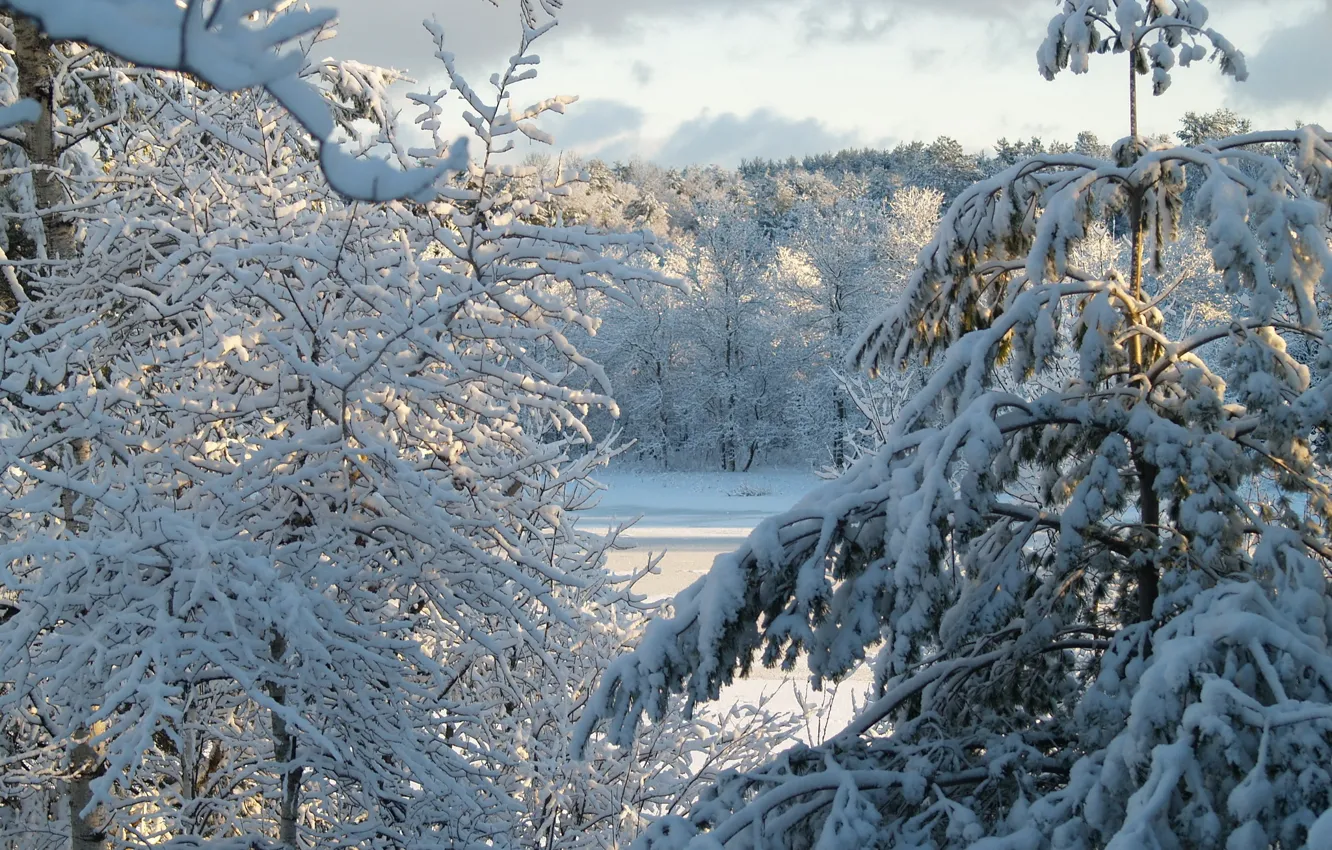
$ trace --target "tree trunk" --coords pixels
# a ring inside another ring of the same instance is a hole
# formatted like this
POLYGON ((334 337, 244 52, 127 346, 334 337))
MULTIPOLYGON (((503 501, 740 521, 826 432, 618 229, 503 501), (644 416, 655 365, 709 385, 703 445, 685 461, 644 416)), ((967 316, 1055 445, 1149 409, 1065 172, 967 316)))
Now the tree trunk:
POLYGON ((71 777, 64 783, 70 830, 70 850, 104 850, 106 843, 105 827, 98 824, 105 818, 101 807, 94 807, 86 817, 83 813, 93 799, 92 782, 104 773, 105 768, 100 756, 87 739, 88 731, 84 730, 85 738, 77 743, 71 754, 71 777))
POLYGON ((841 390, 835 387, 834 392, 837 396, 834 403, 836 424, 833 445, 833 462, 834 468, 840 471, 846 467, 846 426, 847 414, 845 401, 841 396, 841 390))
MULTIPOLYGON (((300 788, 304 770, 294 764, 297 753, 297 740, 279 712, 271 711, 270 718, 273 741, 274 759, 279 765, 278 813, 278 838, 283 847, 294 850, 298 848, 298 822, 300 810, 300 788)), ((270 697, 279 705, 286 705, 286 688, 270 682, 266 689, 270 697)), ((286 643, 284 637, 278 636, 269 644, 273 659, 278 661, 286 652, 286 643)))
MULTIPOLYGON (((1143 532, 1142 545, 1149 550, 1143 553, 1144 559, 1137 569, 1137 618, 1139 622, 1151 620, 1159 591, 1159 575, 1154 556, 1160 540, 1160 503, 1154 487, 1160 470, 1143 455, 1142 447, 1134 446, 1134 460, 1138 475, 1140 522, 1143 532)), ((1130 281, 1132 294, 1139 304, 1146 302, 1143 284, 1144 228, 1143 219, 1143 194, 1140 187, 1131 186, 1128 210, 1132 238, 1130 281)), ((1129 53, 1130 84, 1129 89, 1130 125, 1132 150, 1130 155, 1136 160, 1138 155, 1137 87, 1136 46, 1129 53)), ((1132 380, 1145 380, 1146 366, 1142 334, 1133 334, 1130 347, 1132 380)), ((1135 306, 1134 323, 1140 323, 1142 319, 1135 306)), ((1150 403, 1150 388, 1145 388, 1145 403, 1150 403)))
MULTIPOLYGON (((1159 575, 1153 554, 1159 545, 1160 515, 1159 497, 1154 490, 1159 471, 1156 465, 1148 461, 1141 446, 1135 446, 1133 452, 1138 477, 1140 522, 1142 530, 1142 545, 1153 551, 1143 553, 1146 557, 1137 570, 1137 619, 1142 622, 1152 619, 1154 606, 1158 593, 1159 575)), ((1134 297, 1141 304, 1145 299, 1142 282, 1143 270, 1143 230, 1141 193, 1135 188, 1132 193, 1129 209, 1132 232, 1131 281, 1134 297)), ((1130 352, 1133 379, 1145 381, 1146 364, 1141 334, 1134 334, 1130 352)), ((1150 388, 1144 388, 1144 403, 1150 404, 1150 388)), ((1134 318, 1136 323, 1144 320, 1138 313, 1134 318)))
POLYGON ((1154 607, 1159 591, 1159 575, 1153 555, 1159 544, 1160 511, 1159 500, 1154 488, 1159 469, 1139 455, 1136 459, 1139 482, 1139 498, 1144 545, 1154 551, 1144 552, 1145 557, 1137 572, 1137 608, 1138 622, 1152 620, 1154 607))
POLYGON ((657 409, 661 451, 662 469, 670 470, 670 432, 666 401, 667 397, 663 365, 660 359, 654 361, 656 383, 660 399, 657 409))
POLYGON ((61 152, 55 136, 55 81, 57 61, 52 42, 31 20, 16 16, 14 20, 15 50, 14 60, 17 68, 19 96, 34 100, 40 107, 39 120, 24 127, 24 140, 28 161, 34 170, 33 179, 35 203, 42 220, 44 237, 39 245, 36 258, 54 259, 71 257, 74 253, 74 226, 68 218, 52 210, 67 203, 67 194, 56 173, 61 152))
MULTIPOLYGON (((35 101, 39 107, 39 119, 24 128, 24 146, 32 173, 35 206, 41 218, 41 238, 32 246, 31 255, 12 259, 68 259, 76 254, 74 225, 67 217, 51 211, 67 202, 66 193, 56 174, 61 153, 55 135, 55 79, 58 65, 53 43, 32 20, 16 15, 13 20, 15 40, 15 61, 21 97, 35 101)), ((60 496, 66 526, 73 532, 79 531, 84 524, 75 517, 76 494, 67 490, 60 496)), ((72 445, 75 467, 83 466, 91 459, 92 447, 86 439, 76 439, 72 445)), ((17 307, 17 300, 6 284, 0 295, 0 308, 17 307)))
MULTIPOLYGON (((20 250, 10 259, 64 259, 75 255, 74 226, 68 218, 53 211, 67 202, 65 190, 56 173, 61 153, 55 133, 57 59, 53 43, 32 20, 17 15, 12 18, 15 41, 14 60, 17 72, 19 96, 36 102, 39 108, 38 120, 24 126, 24 147, 31 167, 35 207, 41 219, 40 236, 26 251, 20 250)), ((103 826, 104 813, 99 806, 84 814, 93 798, 91 783, 106 770, 100 756, 88 739, 92 734, 85 731, 85 738, 77 742, 71 753, 71 773, 63 788, 69 820, 71 850, 104 850, 107 838, 103 826)), ((62 515, 71 534, 87 526, 78 516, 86 514, 87 508, 76 510, 77 496, 67 489, 61 495, 62 515)), ((82 466, 90 460, 92 452, 89 441, 81 439, 72 443, 75 467, 82 466)), ((10 312, 17 307, 17 298, 6 282, 0 282, 0 309, 10 312)))
POLYGON ((756 440, 750 442, 748 450, 748 456, 742 471, 747 472, 749 471, 756 457, 756 453, 758 448, 758 441, 756 440))
MULTIPOLYGON (((833 386, 835 417, 835 431, 832 448, 834 468, 840 471, 846 467, 846 430, 847 412, 843 388, 836 381, 833 386)), ((834 284, 830 294, 830 307, 834 320, 834 353, 843 350, 845 331, 844 312, 842 308, 841 284, 834 284)))
MULTIPOLYGON (((21 16, 14 16, 13 21, 15 40, 15 61, 20 96, 35 101, 39 107, 38 120, 25 126, 23 143, 32 172, 35 207, 41 218, 40 237, 26 259, 70 259, 77 253, 73 221, 54 210, 69 201, 65 189, 57 175, 61 152, 55 133, 57 56, 51 39, 42 32, 35 22, 21 16)), ((77 439, 72 444, 75 466, 81 466, 91 460, 92 448, 86 439, 77 439)), ((73 509, 76 496, 67 490, 61 500, 67 526, 78 531, 73 509)), ((0 309, 18 305, 14 295, 5 284, 0 295, 0 309)))
POLYGON ((738 356, 735 351, 732 333, 733 329, 731 317, 727 315, 725 328, 726 334, 725 358, 724 363, 728 386, 728 394, 724 402, 724 410, 722 424, 722 461, 723 471, 736 472, 738 446, 738 427, 735 413, 737 401, 735 387, 737 379, 734 366, 738 356))

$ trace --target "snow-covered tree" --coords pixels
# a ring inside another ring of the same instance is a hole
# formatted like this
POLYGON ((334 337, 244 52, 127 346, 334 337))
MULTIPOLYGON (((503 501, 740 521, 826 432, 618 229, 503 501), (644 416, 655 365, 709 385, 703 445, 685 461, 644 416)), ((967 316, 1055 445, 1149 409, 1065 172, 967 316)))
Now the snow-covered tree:
POLYGON ((76 117, 96 131, 44 163, 5 148, 17 175, 13 204, 33 214, 31 247, 2 265, 13 296, 0 339, 0 846, 97 850, 171 843, 184 847, 609 847, 645 818, 682 809, 722 767, 747 764, 755 738, 735 730, 769 726, 765 712, 705 721, 676 718, 646 730, 637 755, 608 748, 588 767, 567 757, 572 727, 606 658, 627 646, 650 611, 602 566, 610 537, 580 530, 574 519, 598 487, 588 478, 610 451, 584 424, 589 408, 614 408, 601 367, 572 342, 574 328, 596 328, 592 306, 665 283, 652 264, 630 261, 656 249, 650 237, 564 224, 552 212, 571 175, 544 181, 501 156, 516 134, 544 138, 533 121, 569 98, 513 109, 511 88, 531 77, 531 43, 549 27, 525 27, 522 48, 484 96, 458 74, 438 27, 431 27, 452 88, 412 95, 431 145, 407 151, 385 96, 395 74, 359 64, 309 61, 315 36, 300 41, 297 79, 343 127, 358 150, 378 147, 423 174, 451 161, 455 147, 436 135, 446 95, 460 93, 484 155, 426 201, 353 203, 325 179, 317 138, 261 89, 230 93, 186 77, 98 59, 75 44, 44 44, 62 108, 46 125, 59 141, 77 137, 76 117), (51 210, 29 187, 50 174, 76 201, 51 210), (68 232, 67 246, 51 251, 51 222, 68 232))
POLYGON ((619 417, 601 417, 601 431, 620 430, 628 457, 666 469, 672 468, 681 449, 688 451, 690 440, 687 429, 695 422, 690 414, 691 390, 699 379, 693 368, 697 362, 685 323, 679 319, 686 308, 685 297, 679 290, 662 288, 646 293, 638 303, 606 305, 604 326, 585 344, 606 367, 619 402, 619 417))
MULTIPOLYGON (((1332 188, 1332 134, 1319 128, 1245 134, 1185 148, 1143 141, 1131 114, 1129 133, 1105 160, 1077 152, 1037 155, 970 187, 950 206, 897 306, 861 339, 859 362, 883 370, 930 362, 929 381, 901 412, 881 451, 755 531, 747 543, 675 599, 676 616, 652 624, 639 648, 610 669, 579 732, 588 739, 605 719, 611 739, 627 740, 642 715, 659 716, 672 693, 703 702, 760 658, 791 667, 803 655, 816 682, 842 677, 864 662, 875 667, 872 699, 847 727, 818 746, 790 749, 761 769, 719 783, 691 814, 644 835, 641 847, 1218 848, 1322 848, 1332 841, 1332 598, 1332 492, 1326 436, 1332 424, 1332 365, 1317 309, 1332 287, 1328 225, 1332 188), (1236 315, 1171 338, 1163 317, 1184 289, 1149 286, 1148 268, 1168 261, 1187 178, 1200 183, 1193 205, 1221 284, 1236 297, 1236 315), (1130 222, 1128 271, 1079 267, 1079 248, 1097 223, 1117 211, 1130 222), (1053 389, 1035 380, 1071 358, 1077 367, 1053 389), (1317 356, 1298 360, 1288 349, 1294 339, 1308 340, 1317 356)), ((1067 0, 1038 55, 1047 77, 1111 51, 1164 92, 1172 67, 1215 54, 1223 71, 1242 79, 1244 62, 1193 0, 1067 0)))
POLYGON ((1232 136, 1246 134, 1252 131, 1252 121, 1224 108, 1207 113, 1186 112, 1181 120, 1181 129, 1175 134, 1184 145, 1198 145, 1232 136))
MULTIPOLYGON (((902 187, 894 193, 887 208, 878 251, 877 274, 881 279, 882 303, 892 304, 902 297, 920 250, 929 242, 938 223, 943 196, 938 190, 918 187, 902 187)), ((851 445, 853 458, 879 448, 885 441, 900 411, 922 387, 928 369, 884 370, 871 377, 849 370, 842 370, 837 373, 839 384, 864 423, 851 445)), ((876 308, 866 304, 859 315, 873 314, 876 308)), ((865 329, 860 321, 857 335, 865 329)))
POLYGON ((859 429, 853 406, 834 369, 845 359, 866 315, 884 297, 885 287, 877 250, 883 227, 882 210, 862 198, 850 197, 821 208, 807 203, 794 208, 795 225, 786 246, 794 253, 791 273, 780 276, 786 285, 778 288, 783 302, 792 308, 787 321, 798 327, 808 355, 805 370, 809 408, 831 410, 831 418, 802 415, 799 420, 829 436, 828 453, 833 470, 846 467, 853 432, 859 429))
POLYGON ((127 160, 110 163, 117 178, 138 167, 152 179, 81 214, 83 251, 49 266, 36 296, 18 310, 5 341, 6 412, 15 426, 5 439, 7 541, 3 582, 17 609, 4 626, 6 709, 37 713, 54 765, 31 752, 19 755, 65 781, 75 848, 151 842, 184 835, 213 839, 266 834, 294 847, 302 830, 334 845, 379 846, 397 835, 503 833, 506 796, 486 783, 476 756, 447 744, 432 728, 463 712, 446 686, 452 661, 415 634, 432 595, 444 594, 469 551, 495 569, 507 559, 456 528, 466 520, 442 515, 427 534, 392 517, 440 502, 421 452, 448 457, 429 421, 455 418, 457 399, 428 395, 439 349, 417 363, 420 408, 402 407, 396 435, 374 420, 384 392, 412 396, 398 361, 408 333, 453 342, 431 308, 473 285, 447 285, 449 271, 412 262, 427 246, 403 238, 419 218, 392 207, 358 211, 331 195, 309 155, 309 141, 272 103, 195 90, 176 104, 211 116, 217 135, 205 135, 196 122, 164 126, 127 160))
POLYGON ((693 438, 711 443, 711 454, 725 472, 750 468, 760 447, 769 448, 780 442, 783 430, 780 414, 787 387, 781 379, 782 350, 773 344, 775 305, 770 297, 775 247, 739 200, 699 203, 690 243, 686 249, 686 276, 692 287, 683 319, 689 328, 698 391, 688 402, 694 413, 693 438))

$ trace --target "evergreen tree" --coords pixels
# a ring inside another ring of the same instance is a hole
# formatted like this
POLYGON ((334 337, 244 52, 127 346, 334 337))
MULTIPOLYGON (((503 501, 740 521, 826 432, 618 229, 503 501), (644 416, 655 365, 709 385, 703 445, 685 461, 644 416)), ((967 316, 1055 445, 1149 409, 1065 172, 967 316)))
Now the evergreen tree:
MULTIPOLYGON (((1332 470, 1326 446, 1332 419, 1332 360, 1322 336, 1318 306, 1332 287, 1332 134, 1317 127, 1235 136, 1192 148, 1145 141, 1131 111, 1128 135, 1102 160, 1083 152, 1039 155, 971 186, 950 206, 897 306, 861 339, 859 362, 876 369, 932 367, 926 385, 901 412, 882 449, 756 532, 675 601, 676 616, 653 624, 638 649, 611 668, 579 732, 586 740, 604 718, 611 739, 626 739, 643 713, 659 717, 671 693, 706 701, 760 658, 791 668, 803 654, 816 682, 844 676, 875 654, 872 698, 849 726, 819 745, 788 750, 763 769, 721 781, 691 815, 646 834, 638 846, 703 848, 847 846, 962 848, 1322 848, 1332 843, 1332 591, 1332 470), (1240 310, 1227 320, 1172 339, 1162 318, 1180 287, 1151 288, 1148 270, 1168 262, 1187 180, 1201 180, 1194 204, 1216 271, 1240 310), (1131 230, 1125 270, 1080 267, 1080 250, 1095 222, 1124 211, 1131 230), (1055 388, 1034 380, 1071 358, 1077 367, 1055 388), (1312 340, 1318 355, 1303 362, 1288 350, 1295 339, 1312 340)), ((1066 0, 1038 54, 1043 74, 1086 70, 1091 55, 1114 53, 1162 94, 1174 67, 1214 55, 1225 73, 1243 79, 1244 61, 1193 0, 1066 0)))
POLYGON ((1192 111, 1186 112, 1181 121, 1181 129, 1175 134, 1184 145, 1195 146, 1237 135, 1249 133, 1252 129, 1251 121, 1238 115, 1231 110, 1222 108, 1210 113, 1199 114, 1192 111))

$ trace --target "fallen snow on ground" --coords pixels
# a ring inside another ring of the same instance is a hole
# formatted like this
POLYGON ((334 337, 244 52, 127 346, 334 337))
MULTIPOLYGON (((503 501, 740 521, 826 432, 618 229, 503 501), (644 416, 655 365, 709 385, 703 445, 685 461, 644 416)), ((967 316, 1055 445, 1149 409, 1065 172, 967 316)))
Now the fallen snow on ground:
MULTIPOLYGON (((641 570, 651 556, 664 553, 657 574, 646 576, 635 585, 636 590, 652 598, 670 598, 708 571, 717 555, 737 548, 761 519, 792 507, 821 480, 811 471, 776 471, 736 473, 647 472, 614 468, 596 476, 609 487, 598 505, 579 522, 590 530, 599 530, 638 518, 635 524, 619 541, 626 547, 611 553, 608 566, 615 573, 628 574, 641 570)), ((719 708, 737 701, 756 705, 765 694, 773 697, 768 707, 800 717, 804 740, 814 742, 837 732, 851 719, 853 705, 863 701, 869 684, 869 673, 858 674, 836 688, 814 693, 809 686, 807 672, 801 665, 790 673, 759 667, 750 677, 725 689, 719 708)))

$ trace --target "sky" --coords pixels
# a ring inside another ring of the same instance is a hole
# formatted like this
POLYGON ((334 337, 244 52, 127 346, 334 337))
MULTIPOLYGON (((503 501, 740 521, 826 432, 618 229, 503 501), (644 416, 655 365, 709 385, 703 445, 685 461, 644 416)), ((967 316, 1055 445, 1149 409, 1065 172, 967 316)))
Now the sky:
MULTIPOLYGON (((1044 80, 1036 70, 1035 52, 1058 5, 1054 0, 563 0, 558 26, 536 43, 540 74, 515 95, 516 107, 553 95, 578 95, 565 115, 545 118, 541 127, 556 136, 556 147, 610 160, 649 159, 666 165, 707 164, 735 165, 747 157, 779 158, 951 136, 971 151, 990 148, 997 138, 1071 140, 1085 128, 1107 142, 1128 134, 1124 57, 1093 56, 1090 74, 1044 80)), ((1144 133, 1172 132, 1185 112, 1230 108, 1253 119, 1256 127, 1288 127, 1299 121, 1332 124, 1332 0, 1207 0, 1212 25, 1247 54, 1250 80, 1238 84, 1209 63, 1174 71, 1172 88, 1161 97, 1142 96, 1140 120, 1144 133)), ((430 38, 419 22, 432 15, 445 27, 447 48, 479 91, 515 50, 520 34, 516 0, 327 0, 340 14, 339 38, 328 44, 337 56, 403 69, 417 81, 409 91, 448 85, 430 38)))

